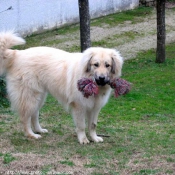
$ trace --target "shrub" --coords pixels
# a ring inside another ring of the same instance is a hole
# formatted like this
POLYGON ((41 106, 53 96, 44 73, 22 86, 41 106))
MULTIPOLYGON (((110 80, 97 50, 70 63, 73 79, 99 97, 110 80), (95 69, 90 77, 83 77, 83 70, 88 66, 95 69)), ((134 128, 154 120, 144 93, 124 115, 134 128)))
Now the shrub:
POLYGON ((6 84, 4 78, 2 77, 0 77, 0 107, 4 106, 2 107, 8 107, 9 106, 9 102, 7 96, 6 88, 6 84))

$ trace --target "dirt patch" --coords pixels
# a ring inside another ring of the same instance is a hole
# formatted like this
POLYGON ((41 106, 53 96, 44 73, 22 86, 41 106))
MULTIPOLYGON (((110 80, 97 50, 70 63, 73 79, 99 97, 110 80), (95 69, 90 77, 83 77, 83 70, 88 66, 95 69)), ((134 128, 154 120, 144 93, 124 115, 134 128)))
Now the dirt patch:
POLYGON ((165 5, 166 8, 174 8, 175 6, 175 2, 167 2, 165 5))
POLYGON ((91 168, 84 168, 84 164, 86 164, 89 162, 86 158, 76 155, 75 155, 68 161, 70 162, 71 160, 72 165, 67 165, 68 163, 67 162, 63 160, 59 153, 55 152, 51 152, 47 154, 47 156, 39 154, 29 153, 16 153, 11 155, 16 159, 7 165, 3 163, 3 157, 0 157, 0 174, 13 174, 11 173, 18 174, 45 174, 65 174, 84 175, 91 174, 91 172, 95 169, 91 168))
POLYGON ((175 159, 174 158, 172 155, 172 157, 164 156, 165 155, 158 156, 144 157, 144 155, 142 155, 138 153, 139 154, 133 155, 133 156, 130 160, 127 165, 127 169, 126 169, 120 174, 125 175, 132 174, 137 172, 139 174, 157 174, 161 175, 168 174, 171 172, 175 172, 175 163, 170 161, 175 159), (158 172, 161 170, 161 173, 158 172))
MULTIPOLYGON (((60 149, 51 149, 46 153, 42 153, 46 148, 41 149, 43 145, 52 146, 52 141, 54 145, 58 138, 53 137, 48 141, 43 139, 44 142, 40 143, 35 140, 26 141, 26 139, 22 132, 22 128, 19 119, 14 116, 0 114, 0 122, 2 122, 11 129, 1 134, 0 141, 0 175, 11 174, 34 174, 65 174, 84 175, 91 174, 94 170, 94 168, 88 167, 85 168, 84 165, 89 164, 88 158, 78 155, 74 155, 68 159, 61 157, 62 153, 60 153, 60 149), (37 144, 40 150, 41 150, 41 154, 37 152, 38 150, 31 152, 26 148, 26 153, 16 150, 16 147, 20 147, 20 142, 23 148, 32 142, 36 146, 37 144), (16 143, 12 143, 14 139, 16 143), (17 138, 17 142, 15 137, 21 137, 17 138), (14 134, 16 132, 17 136, 14 134), (21 142, 26 142, 26 144, 21 142), (13 116, 13 120, 11 120, 12 118, 13 116)), ((66 135, 60 138, 60 142, 65 139, 66 135)))
MULTIPOLYGON (((110 26, 104 24, 103 26, 92 26, 91 29, 91 37, 92 43, 96 41, 105 40, 110 40, 111 37, 116 38, 116 41, 117 45, 113 44, 113 48, 115 48, 120 51, 122 55, 125 59, 129 59, 134 57, 136 56, 138 52, 146 50, 153 48, 156 48, 157 44, 157 28, 156 24, 157 22, 156 13, 156 9, 154 9, 151 15, 145 16, 142 20, 142 22, 139 22, 135 24, 133 24, 129 21, 127 21, 122 24, 118 25, 114 27, 108 27, 110 26), (127 32, 135 32, 136 34, 136 38, 128 42, 123 41, 120 41, 120 37, 118 38, 117 39, 116 35, 123 35, 127 32)), ((166 43, 170 43, 175 41, 175 11, 167 8, 166 11, 166 43)), ((53 46, 61 49, 70 48, 73 46, 79 46, 79 32, 73 32, 65 37, 69 40, 67 41, 53 46)), ((62 39, 62 36, 57 35, 57 39, 62 39)), ((138 16, 138 20, 140 20, 139 18, 138 16)), ((172 3, 171 6, 172 8, 172 3)))

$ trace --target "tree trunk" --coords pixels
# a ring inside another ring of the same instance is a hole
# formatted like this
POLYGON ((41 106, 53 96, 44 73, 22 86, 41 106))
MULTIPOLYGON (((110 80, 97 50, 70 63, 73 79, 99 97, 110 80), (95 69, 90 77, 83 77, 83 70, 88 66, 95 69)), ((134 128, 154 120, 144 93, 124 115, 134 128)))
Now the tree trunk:
POLYGON ((165 1, 167 0, 157 0, 157 48, 156 59, 156 63, 161 63, 165 62, 165 40, 166 36, 165 31, 165 1))
POLYGON ((90 19, 89 8, 89 4, 88 0, 79 0, 79 10, 80 26, 80 34, 81 46, 81 50, 82 52, 91 46, 90 33, 90 19))

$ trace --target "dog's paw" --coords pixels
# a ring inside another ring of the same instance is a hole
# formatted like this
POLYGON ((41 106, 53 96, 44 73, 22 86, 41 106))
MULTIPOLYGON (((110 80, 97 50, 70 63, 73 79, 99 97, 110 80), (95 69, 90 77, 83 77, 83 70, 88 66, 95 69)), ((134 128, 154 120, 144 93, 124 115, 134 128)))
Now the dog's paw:
POLYGON ((48 130, 46 129, 42 129, 42 133, 48 133, 48 130))
POLYGON ((37 139, 40 139, 42 136, 38 134, 31 134, 26 137, 37 139))
POLYGON ((48 133, 48 130, 46 129, 42 129, 36 132, 43 133, 48 133))
POLYGON ((79 140, 80 144, 88 144, 89 143, 89 139, 88 141, 87 137, 82 138, 84 139, 79 140))
POLYGON ((88 141, 86 134, 85 133, 85 131, 81 131, 77 129, 77 134, 78 140, 80 144, 88 144, 89 143, 89 139, 88 141))
POLYGON ((94 136, 93 138, 92 136, 92 140, 95 142, 103 142, 103 138, 98 136, 94 136))

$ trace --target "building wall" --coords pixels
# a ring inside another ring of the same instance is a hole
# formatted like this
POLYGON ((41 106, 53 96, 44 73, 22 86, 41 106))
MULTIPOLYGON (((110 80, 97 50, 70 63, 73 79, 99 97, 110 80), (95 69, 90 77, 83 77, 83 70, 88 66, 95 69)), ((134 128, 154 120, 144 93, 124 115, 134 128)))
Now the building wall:
MULTIPOLYGON (((9 30, 14 30, 20 33, 25 36, 33 33, 37 33, 55 28, 60 27, 66 24, 75 23, 79 21, 79 17, 78 0, 0 0, 0 31, 9 30)), ((120 11, 124 10, 133 9, 139 5, 139 0, 89 0, 91 18, 99 17, 102 16, 120 11)))

